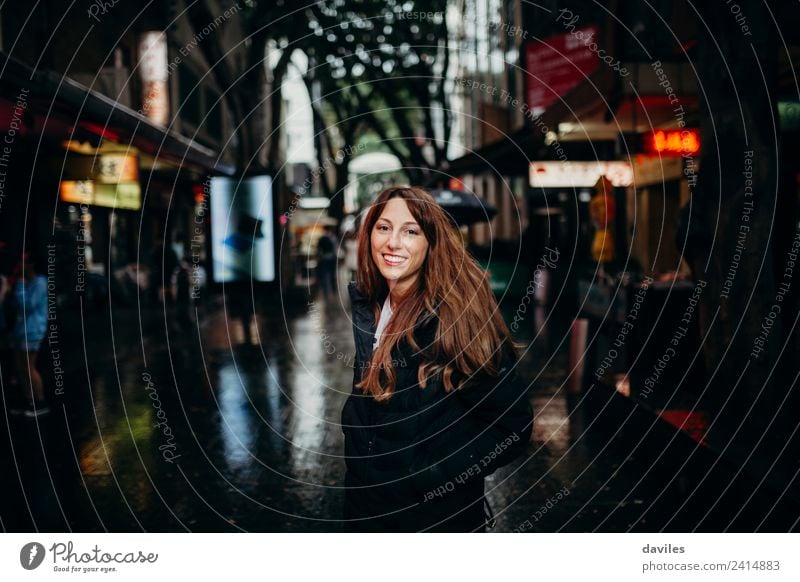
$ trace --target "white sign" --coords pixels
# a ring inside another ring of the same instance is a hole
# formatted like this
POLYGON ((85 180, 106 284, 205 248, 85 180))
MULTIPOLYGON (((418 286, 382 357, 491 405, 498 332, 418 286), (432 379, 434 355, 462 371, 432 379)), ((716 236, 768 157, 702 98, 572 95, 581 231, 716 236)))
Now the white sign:
POLYGON ((164 32, 158 31, 152 31, 141 34, 139 45, 139 69, 142 82, 142 107, 139 112, 157 124, 166 126, 169 122, 168 75, 168 52, 166 36, 164 32))
POLYGON ((141 35, 138 49, 139 55, 139 69, 141 78, 143 82, 154 81, 166 81, 168 77, 168 58, 167 41, 165 33, 161 31, 149 31, 141 35))
POLYGON ((577 161, 557 162, 531 162, 530 167, 530 186, 535 187, 547 188, 554 187, 593 187, 604 174, 616 188, 630 186, 633 180, 633 171, 630 163, 626 161, 577 161))
MULTIPOLYGON (((701 533, 569 533, 549 534, 536 531, 531 538, 525 535, 469 536, 452 533, 440 534, 436 544, 423 543, 411 535, 387 532, 379 536, 350 533, 199 533, 189 536, 179 533, 5 533, 0 538, 0 576, 6 580, 71 579, 85 581, 137 582, 161 579, 206 579, 245 580, 264 568, 266 559, 273 579, 299 578, 329 582, 352 582, 353 569, 333 567, 356 542, 365 550, 358 563, 365 569, 385 568, 385 546, 389 543, 400 552, 415 552, 415 560, 398 560, 382 579, 386 582, 408 581, 423 567, 432 578, 453 577, 464 582, 523 578, 535 560, 537 577, 570 579, 597 578, 597 572, 613 573, 604 578, 620 582, 651 580, 766 580, 778 582, 798 580, 797 539, 788 533, 701 533), (492 560, 441 560, 442 551, 460 551, 467 555, 488 555, 492 560)), ((510 517, 503 525, 506 532, 533 532, 536 514, 510 517)), ((323 526, 329 529, 342 526, 338 522, 323 526)))

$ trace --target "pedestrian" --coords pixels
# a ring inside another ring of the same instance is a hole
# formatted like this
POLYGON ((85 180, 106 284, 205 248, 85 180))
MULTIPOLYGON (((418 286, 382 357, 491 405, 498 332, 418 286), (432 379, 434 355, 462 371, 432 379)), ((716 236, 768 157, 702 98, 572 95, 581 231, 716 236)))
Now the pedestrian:
POLYGON ((203 264, 195 261, 192 265, 191 276, 191 297, 197 310, 200 314, 204 314, 207 306, 207 295, 206 291, 207 283, 207 272, 203 264))
POLYGON ((14 367, 14 356, 10 340, 11 324, 13 321, 13 302, 11 299, 11 285, 8 277, 0 271, 0 379, 3 383, 3 386, 16 385, 16 378, 11 371, 14 367))
POLYGON ((49 412, 45 396, 42 377, 37 369, 37 359, 39 350, 47 330, 47 281, 45 277, 36 273, 36 265, 31 252, 25 252, 18 267, 20 276, 13 286, 14 320, 12 339, 12 348, 14 348, 17 373, 25 390, 25 394, 30 400, 30 405, 23 413, 29 417, 35 417, 49 412))
POLYGON ((328 297, 333 295, 337 288, 336 281, 338 258, 338 242, 335 235, 335 228, 331 225, 325 225, 323 234, 319 239, 317 244, 318 264, 318 273, 320 281, 320 287, 324 296, 328 297))
POLYGON ((157 304, 164 306, 170 307, 174 304, 173 281, 173 276, 178 266, 178 256, 172 245, 165 245, 161 241, 153 250, 151 256, 151 281, 154 286, 157 304))
POLYGON ((255 345, 253 330, 256 322, 255 334, 258 335, 257 323, 255 315, 256 309, 255 300, 255 296, 252 284, 245 281, 233 281, 223 287, 223 294, 228 294, 226 303, 231 319, 240 321, 243 333, 243 344, 249 348, 255 345))
POLYGON ((176 313, 176 320, 179 325, 186 328, 190 327, 192 320, 192 293, 190 285, 190 275, 191 267, 188 261, 184 258, 179 260, 178 266, 175 272, 175 282, 173 286, 176 291, 175 295, 176 313))
POLYGON ((354 280, 355 280, 358 266, 358 240, 357 229, 354 228, 347 231, 344 236, 344 240, 343 244, 345 252, 345 256, 344 265, 347 272, 348 282, 354 280))
POLYGON ((356 350, 353 390, 342 411, 346 463, 345 528, 354 531, 483 531, 494 519, 484 497, 484 478, 523 453, 529 441, 533 423, 527 388, 516 372, 517 355, 484 271, 467 252, 445 213, 427 192, 419 188, 394 187, 383 191, 368 211, 359 235, 359 259, 357 280, 349 285, 356 350))

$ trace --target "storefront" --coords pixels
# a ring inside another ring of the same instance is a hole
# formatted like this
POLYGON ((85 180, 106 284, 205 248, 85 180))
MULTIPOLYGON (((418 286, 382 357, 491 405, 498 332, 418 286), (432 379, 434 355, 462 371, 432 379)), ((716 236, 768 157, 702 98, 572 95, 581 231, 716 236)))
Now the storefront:
POLYGON ((658 276, 676 273, 682 276, 688 275, 687 266, 681 258, 680 247, 682 243, 678 236, 680 210, 690 201, 690 183, 684 173, 684 159, 680 157, 660 157, 636 156, 633 165, 633 183, 625 191, 625 211, 630 227, 627 234, 631 255, 645 272, 658 276))
POLYGON ((45 71, 36 71, 4 55, 4 84, 0 101, 2 111, 19 118, 5 164, 2 186, 5 196, 0 214, 5 254, 1 268, 8 271, 21 251, 26 248, 42 259, 52 248, 56 251, 59 302, 74 301, 84 292, 95 297, 105 297, 117 274, 138 282, 140 268, 151 267, 151 254, 161 242, 187 253, 196 212, 196 188, 210 174, 233 174, 233 168, 223 163, 216 152, 152 122, 148 118, 66 77, 57 79, 45 71), (22 107, 14 103, 19 94, 25 98, 22 107))

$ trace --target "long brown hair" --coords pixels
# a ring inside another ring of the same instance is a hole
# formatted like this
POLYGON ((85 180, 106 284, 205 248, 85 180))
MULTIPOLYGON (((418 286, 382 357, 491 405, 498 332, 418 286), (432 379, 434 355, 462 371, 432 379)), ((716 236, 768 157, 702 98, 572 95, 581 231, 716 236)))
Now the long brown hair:
POLYGON ((368 298, 377 322, 389 286, 372 258, 371 233, 389 199, 402 198, 429 244, 426 258, 415 283, 393 307, 393 316, 359 382, 356 386, 379 401, 388 400, 395 391, 396 376, 392 363, 392 352, 403 339, 417 352, 425 351, 426 359, 418 368, 418 382, 423 389, 431 377, 441 374, 445 390, 452 391, 454 374, 459 388, 478 371, 495 377, 507 358, 517 359, 513 343, 488 282, 488 275, 465 249, 458 232, 446 213, 425 190, 415 187, 393 187, 383 191, 369 209, 359 233, 357 284, 360 292, 368 298), (419 346, 414 338, 415 325, 428 313, 438 320, 435 336, 430 346, 419 346))

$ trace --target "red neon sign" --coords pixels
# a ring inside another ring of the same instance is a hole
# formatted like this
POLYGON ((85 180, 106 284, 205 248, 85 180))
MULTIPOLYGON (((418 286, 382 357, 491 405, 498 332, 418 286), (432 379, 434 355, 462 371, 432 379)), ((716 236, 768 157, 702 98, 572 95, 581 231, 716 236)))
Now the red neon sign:
POLYGON ((665 156, 675 155, 677 156, 698 154, 700 150, 700 139, 699 130, 695 129, 684 129, 682 130, 655 130, 645 142, 645 149, 647 153, 665 156))

